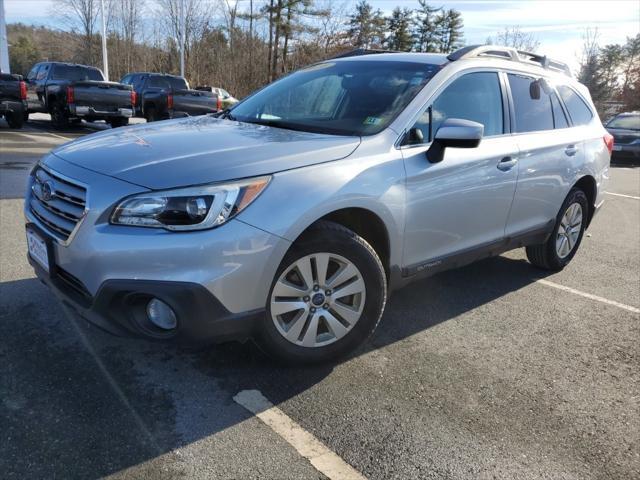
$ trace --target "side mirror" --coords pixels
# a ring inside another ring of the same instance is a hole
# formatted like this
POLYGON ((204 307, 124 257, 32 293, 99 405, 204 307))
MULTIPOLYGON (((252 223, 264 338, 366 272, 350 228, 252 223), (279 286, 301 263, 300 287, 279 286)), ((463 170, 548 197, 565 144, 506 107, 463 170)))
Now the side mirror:
POLYGON ((427 159, 432 163, 437 163, 443 160, 445 147, 462 148, 475 148, 479 145, 484 133, 484 126, 479 123, 462 119, 450 118, 445 120, 437 131, 431 146, 427 151, 427 159))

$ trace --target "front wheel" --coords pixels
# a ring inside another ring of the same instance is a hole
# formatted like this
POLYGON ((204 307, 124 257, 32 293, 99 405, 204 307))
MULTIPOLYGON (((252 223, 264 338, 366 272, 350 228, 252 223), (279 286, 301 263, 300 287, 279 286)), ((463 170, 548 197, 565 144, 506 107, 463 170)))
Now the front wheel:
POLYGON ((294 244, 281 263, 271 287, 267 307, 267 317, 260 325, 258 343, 266 352, 279 359, 294 364, 320 363, 338 359, 361 345, 376 328, 381 318, 386 301, 387 291, 385 271, 377 254, 365 240, 352 231, 332 222, 323 221, 319 223, 294 244))
POLYGON ((526 248, 527 257, 532 264, 543 269, 554 271, 560 271, 570 262, 577 252, 584 234, 589 211, 589 202, 583 191, 577 188, 573 188, 566 198, 557 216, 553 232, 544 244, 530 246, 526 248))

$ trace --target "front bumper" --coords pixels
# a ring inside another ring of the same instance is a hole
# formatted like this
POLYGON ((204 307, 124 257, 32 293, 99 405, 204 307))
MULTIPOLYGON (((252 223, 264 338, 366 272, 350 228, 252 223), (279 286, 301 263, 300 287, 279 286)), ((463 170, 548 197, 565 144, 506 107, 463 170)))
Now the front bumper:
POLYGON ((615 145, 614 143, 614 149, 612 152, 612 157, 611 157, 613 161, 624 160, 629 160, 640 161, 640 144, 623 144, 615 145))
POLYGON ((136 337, 160 340, 169 340, 182 344, 202 344, 234 340, 243 341, 253 336, 258 321, 264 318, 264 309, 236 314, 230 312, 204 287, 195 283, 183 282, 136 280, 110 280, 103 283, 95 296, 90 295, 83 287, 80 281, 62 269, 55 269, 49 274, 28 255, 28 260, 34 269, 38 277, 68 309, 78 316, 106 331, 117 336, 136 337), (177 326, 174 330, 166 331, 155 327, 146 317, 146 305, 153 298, 157 298, 169 305, 176 314, 177 326))
POLYGON ((141 317, 150 298, 157 297, 172 306, 178 316, 179 328, 171 335, 159 335, 163 338, 206 342, 251 336, 253 322, 265 308, 270 286, 279 264, 291 243, 235 219, 216 229, 193 232, 169 232, 164 230, 110 225, 108 216, 119 199, 145 190, 141 187, 95 173, 51 155, 43 161, 47 168, 88 187, 86 213, 67 242, 57 241, 29 209, 30 194, 28 189, 24 212, 27 223, 34 225, 50 246, 49 260, 52 265, 48 274, 30 259, 38 275, 62 301, 81 316, 105 329, 121 335, 133 334, 153 338, 159 333, 149 329, 141 317))

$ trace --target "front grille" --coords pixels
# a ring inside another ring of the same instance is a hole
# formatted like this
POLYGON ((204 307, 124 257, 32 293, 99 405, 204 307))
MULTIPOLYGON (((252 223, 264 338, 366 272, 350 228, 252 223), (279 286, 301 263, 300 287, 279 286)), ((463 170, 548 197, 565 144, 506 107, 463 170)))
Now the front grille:
POLYGON ((617 144, 623 145, 624 144, 629 144, 640 137, 633 135, 614 135, 614 143, 617 144))
POLYGON ((30 211, 52 235, 63 242, 67 240, 85 213, 86 203, 86 189, 75 183, 38 166, 33 173, 33 182, 29 202, 30 211))

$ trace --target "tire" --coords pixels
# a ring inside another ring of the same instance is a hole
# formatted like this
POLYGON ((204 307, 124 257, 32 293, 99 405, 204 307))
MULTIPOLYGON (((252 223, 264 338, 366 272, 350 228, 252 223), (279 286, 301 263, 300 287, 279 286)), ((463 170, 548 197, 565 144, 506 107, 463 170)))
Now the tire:
POLYGON ((128 125, 129 121, 129 119, 125 117, 120 117, 116 118, 112 118, 108 120, 108 123, 112 126, 110 127, 115 128, 122 127, 128 125))
POLYGON ((28 122, 29 118, 29 112, 25 110, 23 113, 23 121, 24 123, 28 122))
POLYGON ((148 123, 156 121, 159 119, 157 115, 157 113, 155 107, 151 106, 150 106, 145 109, 145 113, 144 117, 148 123))
POLYGON ((15 129, 20 129, 23 127, 24 119, 22 113, 14 112, 7 112, 5 115, 6 120, 10 128, 15 129))
POLYGON ((53 125, 56 129, 63 129, 69 127, 69 118, 68 114, 64 108, 63 105, 56 101, 50 109, 51 121, 53 125))
POLYGON ((387 298, 387 283, 384 268, 374 249, 362 238, 352 231, 336 223, 321 221, 292 246, 279 267, 271 286, 266 308, 267 316, 259 325, 256 341, 263 351, 279 360, 292 364, 315 364, 337 360, 357 348, 373 333, 381 318, 387 298), (311 285, 305 286, 304 275, 298 275, 295 264, 306 265, 308 261, 315 266, 305 271, 314 278, 312 283, 322 284, 318 292, 311 285), (277 312, 278 300, 285 302, 285 307, 293 301, 305 307, 281 314, 277 312), (292 280, 295 284, 297 300, 284 299, 276 294, 284 292, 288 298, 292 280), (327 258, 325 265, 328 279, 323 283, 318 275, 323 258, 327 258), (340 296, 340 292, 347 293, 347 289, 359 292, 340 296), (289 316, 290 322, 285 324, 285 316, 289 316), (289 333, 293 339, 284 338, 289 333), (326 319, 328 313, 332 323, 326 319))
POLYGON ((560 209, 551 235, 545 243, 526 247, 527 259, 534 265, 545 270, 560 271, 570 262, 575 255, 581 243, 589 214, 589 202, 584 192, 580 189, 574 187, 569 193, 560 209), (580 216, 579 230, 576 224, 578 212, 580 216), (566 231, 564 225, 568 223, 574 225, 566 231), (575 205, 579 205, 579 212, 575 205))

